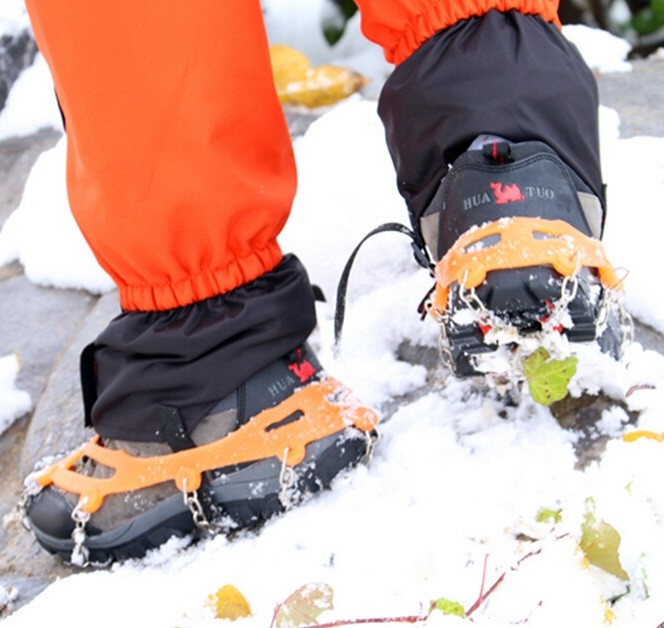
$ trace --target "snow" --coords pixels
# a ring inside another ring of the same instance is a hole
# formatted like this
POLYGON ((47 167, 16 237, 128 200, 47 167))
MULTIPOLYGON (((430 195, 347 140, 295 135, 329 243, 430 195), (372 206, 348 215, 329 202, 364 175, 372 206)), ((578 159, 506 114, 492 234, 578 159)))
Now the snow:
MULTIPOLYGON (((328 492, 265 525, 259 533, 244 533, 232 541, 219 537, 190 546, 187 540, 173 540, 144 559, 63 578, 4 621, 6 627, 69 625, 75 616, 89 617, 97 628, 122 624, 153 626, 227 626, 213 616, 206 598, 225 584, 234 584, 248 600, 254 615, 233 625, 269 627, 275 606, 303 585, 324 581, 334 589, 335 608, 320 617, 320 621, 426 614, 432 599, 449 598, 469 608, 483 591, 498 583, 472 617, 475 626, 602 626, 614 616, 613 627, 656 627, 664 618, 664 501, 664 443, 644 437, 628 443, 620 437, 627 429, 624 410, 607 410, 596 428, 610 439, 601 461, 577 470, 574 446, 580 434, 562 429, 548 410, 525 399, 509 408, 472 382, 455 380, 440 370, 431 382, 424 367, 399 360, 395 355, 403 340, 434 349, 438 331, 432 320, 420 322, 415 310, 431 279, 415 265, 407 239, 393 233, 376 236, 361 250, 352 273, 341 354, 332 351, 334 293, 341 269, 352 249, 368 231, 382 222, 406 220, 373 102, 354 98, 326 112, 295 145, 300 183, 291 218, 281 237, 282 248, 296 252, 329 299, 318 306, 320 325, 312 341, 328 371, 348 383, 368 405, 398 407, 382 428, 383 436, 371 463, 342 474, 328 492), (609 523, 621 534, 619 561, 630 577, 628 583, 588 565, 580 551, 581 525, 591 502, 597 518, 609 523), (560 512, 560 522, 538 522, 537 515, 542 508, 560 512)), ((625 288, 625 305, 637 317, 664 332, 662 299, 652 259, 659 250, 656 229, 640 229, 664 203, 664 138, 620 138, 617 113, 601 109, 602 158, 612 197, 606 236, 608 255, 630 271, 625 288)), ((0 260, 19 259, 34 282, 100 292, 110 289, 67 211, 64 177, 65 138, 35 164, 22 203, 0 234, 0 260)), ((602 390, 641 414, 637 428, 664 433, 664 357, 635 343, 620 365, 591 352, 573 387, 602 390)), ((0 418, 12 412, 16 364, 11 357, 0 359, 0 418)), ((605 59, 624 59, 610 39, 593 40, 591 47, 601 48, 605 59)), ((427 626, 461 626, 469 621, 433 612, 427 626)), ((268 3, 267 21, 288 13, 285 0, 268 3)), ((28 87, 11 105, 17 111, 33 101, 28 87)), ((32 131, 43 124, 33 118, 32 131)))
POLYGON ((563 34, 576 45, 587 64, 594 70, 600 72, 620 72, 631 71, 631 66, 626 58, 632 46, 626 41, 604 30, 590 28, 580 24, 563 25, 563 34))
POLYGON ((65 178, 66 140, 64 135, 55 147, 41 154, 29 175, 19 207, 9 216, 0 234, 0 264, 18 260, 23 266, 27 277, 36 284, 66 288, 82 288, 98 294, 110 290, 114 287, 111 279, 98 265, 70 212, 67 196, 65 178))
POLYGON ((33 64, 22 73, 12 87, 4 107, 0 113, 0 141, 9 137, 28 135, 41 128, 51 128, 62 130, 61 118, 59 112, 48 67, 42 55, 38 53, 33 64))
POLYGON ((12 36, 24 30, 29 27, 29 21, 23 0, 2 0, 2 5, 0 8, 0 37, 3 35, 12 36))
POLYGON ((25 415, 32 408, 32 403, 29 394, 23 391, 16 389, 15 382, 19 369, 19 363, 18 358, 14 353, 0 358, 0 435, 18 418, 25 415))

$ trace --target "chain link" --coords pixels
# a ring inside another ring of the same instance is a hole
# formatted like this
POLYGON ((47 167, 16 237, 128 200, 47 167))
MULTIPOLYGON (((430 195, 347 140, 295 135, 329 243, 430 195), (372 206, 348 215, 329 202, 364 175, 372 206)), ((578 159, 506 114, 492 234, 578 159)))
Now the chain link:
POLYGON ((279 477, 280 490, 278 496, 279 500, 285 511, 290 510, 295 504, 292 488, 295 486, 297 476, 293 468, 287 465, 287 457, 290 449, 287 446, 284 450, 279 477))
POLYGON ((183 489, 182 491, 184 503, 190 511, 192 516, 193 521, 197 528, 198 528, 210 535, 216 534, 219 530, 214 524, 210 522, 206 515, 203 507, 196 491, 187 491, 187 479, 183 478, 183 489))
POLYGON ((364 464, 368 465, 371 461, 377 444, 382 437, 382 433, 381 433, 376 426, 373 430, 364 432, 366 441, 367 442, 365 454, 363 460, 364 464))
POLYGON ((447 334, 447 325, 449 321, 449 316, 447 312, 441 312, 435 307, 431 298, 427 298, 423 304, 426 313, 430 315, 439 324, 439 334, 438 347, 441 363, 452 372, 453 367, 453 358, 447 334))
POLYGON ((24 528, 28 530, 30 529, 29 520, 27 516, 27 508, 29 500, 41 492, 42 488, 34 479, 34 474, 32 474, 26 478, 23 490, 16 506, 17 513, 24 528))
POLYGON ((622 301, 619 301, 617 305, 618 309, 618 315, 623 337, 622 342, 623 350, 634 341, 635 331, 634 321, 631 315, 625 309, 622 301))
POLYGON ((71 513, 71 517, 75 524, 74 530, 72 532, 71 537, 74 542, 70 560, 73 565, 80 567, 87 567, 89 564, 89 551, 85 545, 86 535, 86 526, 90 518, 90 514, 82 510, 83 505, 87 502, 87 498, 83 497, 78 503, 71 513))
POLYGON ((597 314, 597 336, 600 336, 609 320, 612 299, 610 297, 613 291, 609 289, 604 289, 600 299, 597 314))
MULTIPOLYGON (((617 291, 609 288, 604 288, 598 307, 596 329, 599 337, 610 316, 612 308, 616 309, 622 334, 621 342, 623 349, 634 340, 634 323, 632 317, 625 309, 617 291)), ((504 336, 511 339, 520 337, 516 327, 505 322, 494 312, 486 307, 477 294, 475 288, 465 288, 465 277, 458 285, 457 294, 460 301, 477 314, 477 323, 492 330, 511 331, 515 333, 504 336)), ((559 299, 552 304, 550 313, 545 320, 541 322, 543 333, 547 333, 563 324, 564 319, 569 312, 568 306, 577 296, 579 288, 578 276, 582 266, 578 255, 576 267, 571 275, 564 276, 561 285, 559 299)), ((442 364, 453 371, 453 356, 447 330, 450 319, 450 310, 441 312, 434 307, 432 301, 427 300, 424 307, 440 325, 439 350, 442 364)), ((496 338, 495 334, 485 335, 486 341, 490 338, 496 338)))
POLYGON ((511 326, 505 324, 493 311, 487 308, 477 294, 475 288, 467 289, 464 284, 460 284, 459 289, 459 299, 470 309, 476 312, 478 316, 478 323, 495 329, 502 328, 506 328, 511 326))
POLYGON ((606 288, 603 293, 598 312, 598 335, 601 335, 601 333, 608 322, 612 309, 616 311, 619 324, 622 336, 621 340, 621 344, 623 351, 634 341, 634 322, 632 317, 625 308, 619 292, 614 289, 606 288))

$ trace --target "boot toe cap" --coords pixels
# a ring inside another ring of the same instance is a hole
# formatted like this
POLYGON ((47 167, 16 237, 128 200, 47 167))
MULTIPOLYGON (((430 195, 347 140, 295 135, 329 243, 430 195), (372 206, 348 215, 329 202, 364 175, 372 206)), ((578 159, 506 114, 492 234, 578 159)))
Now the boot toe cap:
POLYGON ((46 488, 32 498, 27 507, 27 517, 33 530, 57 539, 70 539, 75 526, 72 516, 73 506, 62 493, 51 488, 46 488))

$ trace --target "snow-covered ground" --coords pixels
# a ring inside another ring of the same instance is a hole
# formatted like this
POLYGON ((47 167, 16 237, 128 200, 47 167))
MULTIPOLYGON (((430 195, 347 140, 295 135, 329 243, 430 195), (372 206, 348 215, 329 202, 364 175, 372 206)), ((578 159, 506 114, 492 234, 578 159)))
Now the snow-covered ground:
MULTIPOLYGON (((295 145, 300 182, 293 213, 281 239, 284 250, 296 251, 329 299, 318 307, 320 324, 313 341, 329 371, 350 384, 364 401, 378 407, 428 385, 431 389, 413 403, 403 403, 382 429, 384 435, 371 464, 343 474, 328 492, 284 516, 273 519, 258 533, 243 534, 231 542, 221 537, 190 547, 186 540, 174 541, 143 559, 60 580, 4 622, 8 626, 67 625, 82 618, 96 626, 227 626, 215 617, 207 598, 225 584, 237 586, 251 606, 252 615, 234 625, 269 627, 276 606, 309 582, 321 593, 325 582, 334 592, 334 608, 320 616, 319 622, 427 615, 431 600, 445 598, 471 609, 483 589, 486 599, 471 615, 474 625, 584 626, 655 627, 664 620, 664 443, 644 436, 629 443, 621 437, 627 428, 624 410, 608 411, 596 429, 612 437, 601 462, 576 471, 574 445, 579 434, 561 429, 548 410, 525 399, 507 412, 500 402, 448 377, 427 383, 425 368, 396 360, 396 349, 405 338, 429 348, 437 343, 437 326, 431 321, 420 322, 415 310, 431 279, 414 265, 407 240, 393 234, 380 235, 364 247, 353 270, 341 356, 332 355, 332 302, 341 268, 358 240, 380 222, 406 220, 373 102, 353 99, 328 111, 295 145), (620 534, 619 563, 628 579, 621 579, 589 564, 579 547, 590 520, 620 534)), ((611 189, 611 211, 604 241, 615 264, 629 270, 624 303, 632 313, 664 333, 664 304, 654 260, 661 243, 651 218, 664 204, 664 138, 620 139, 617 113, 601 109, 604 175, 611 189)), ((24 201, 0 234, 0 264, 18 258, 31 279, 49 285, 104 291, 111 285, 95 264, 65 210, 64 141, 40 158, 28 182, 24 201)), ((637 428, 653 436, 664 433, 664 357, 634 344, 620 366, 602 358, 577 376, 584 387, 601 389, 641 414, 637 428)), ((0 119, 0 128, 25 132, 54 123, 50 108, 37 115, 41 102, 31 98, 31 89, 51 89, 43 77, 28 87, 18 82, 0 119), (35 114, 30 124, 13 123, 29 108, 35 114)), ((605 70, 625 70, 623 42, 575 28, 574 38, 582 49, 586 39, 605 70)), ((273 38, 280 34, 276 14, 298 3, 272 0, 266 14, 273 38)), ((461 626, 470 620, 434 611, 426 625, 461 626)), ((0 384, 0 416, 13 386, 13 371, 0 384)))

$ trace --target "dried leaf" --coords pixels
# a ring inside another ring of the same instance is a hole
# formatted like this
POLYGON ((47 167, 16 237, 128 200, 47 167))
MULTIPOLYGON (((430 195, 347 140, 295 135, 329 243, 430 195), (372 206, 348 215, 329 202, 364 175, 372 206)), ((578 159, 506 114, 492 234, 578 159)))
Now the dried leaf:
POLYGON ((271 46, 270 51, 274 80, 279 99, 283 104, 302 105, 311 108, 331 105, 349 96, 364 87, 370 81, 365 77, 346 68, 329 65, 324 65, 312 67, 307 57, 295 49, 285 46, 277 45, 271 46))
POLYGON ((523 360, 522 368, 528 383, 530 393, 534 401, 543 405, 550 405, 554 402, 562 399, 567 395, 569 382, 576 372, 578 360, 572 356, 562 360, 551 359, 547 350, 541 347, 523 360))
POLYGON ((274 624, 277 628, 289 628, 317 624, 319 615, 325 611, 333 609, 333 590, 328 584, 319 582, 305 585, 294 592, 279 606, 275 615, 274 624))
POLYGON ((213 594, 208 597, 208 601, 213 608, 217 619, 233 620, 251 616, 252 612, 249 604, 246 599, 238 589, 232 585, 228 584, 221 587, 213 594))
POLYGON ((603 520, 597 521, 594 510, 592 500, 588 500, 589 510, 586 512, 582 526, 582 534, 580 546, 589 563, 603 570, 624 580, 629 580, 629 576, 622 566, 619 559, 619 548, 621 541, 620 535, 615 528, 603 520))

